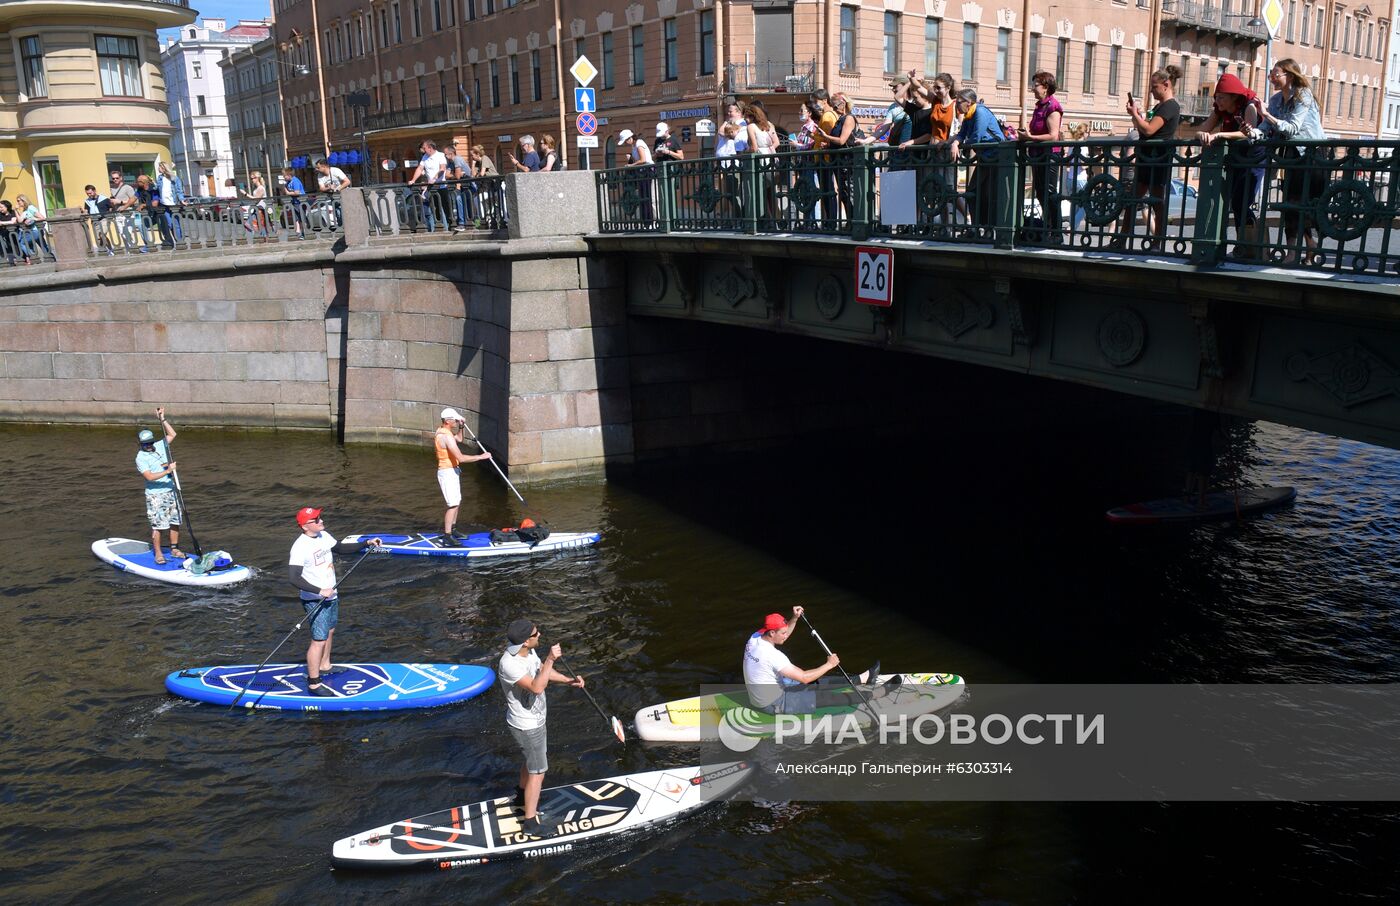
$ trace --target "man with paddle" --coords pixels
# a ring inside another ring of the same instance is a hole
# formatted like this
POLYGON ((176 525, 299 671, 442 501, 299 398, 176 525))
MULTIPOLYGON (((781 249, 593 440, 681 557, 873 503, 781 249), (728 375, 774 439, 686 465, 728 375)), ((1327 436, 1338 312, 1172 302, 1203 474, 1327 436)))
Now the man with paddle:
POLYGON ((441 411, 441 424, 433 437, 437 463, 437 479, 447 505, 445 513, 443 534, 438 541, 443 548, 460 546, 453 533, 461 501, 460 464, 490 459, 492 454, 484 450, 479 455, 469 455, 462 452, 458 446, 458 442, 464 442, 465 419, 455 409, 447 408, 441 411))
MULTIPOLYGON (((153 432, 144 428, 138 434, 139 451, 135 459, 136 467, 146 481, 145 496, 147 517, 152 530, 152 546, 155 564, 162 565, 166 563, 161 544, 161 531, 169 530, 170 552, 172 557, 181 560, 186 556, 178 547, 179 527, 183 519, 172 477, 176 470, 176 462, 166 460, 155 448, 156 438, 153 432)), ((156 413, 163 429, 167 452, 177 433, 166 419, 164 407, 158 407, 156 413)))
POLYGON ((544 693, 549 683, 569 684, 582 689, 585 684, 582 674, 571 678, 555 670, 554 662, 562 658, 561 645, 553 644, 543 662, 535 652, 540 642, 539 627, 529 619, 517 619, 509 625, 506 635, 508 644, 498 664, 498 675, 506 692, 508 729, 523 753, 525 759, 516 793, 516 801, 523 806, 522 831, 543 834, 560 824, 560 818, 536 812, 547 768, 546 703, 544 693))
POLYGON ((315 696, 334 697, 338 694, 322 682, 322 677, 343 673, 343 668, 332 667, 333 634, 338 620, 338 602, 337 583, 333 559, 334 553, 355 553, 366 547, 380 547, 380 538, 371 538, 363 542, 337 542, 325 529, 320 508, 305 507, 297 512, 296 519, 302 531, 291 548, 288 574, 290 582, 299 589, 302 604, 311 621, 312 639, 306 654, 308 691, 315 696))
MULTIPOLYGON (((801 714, 814 712, 820 708, 847 706, 856 707, 867 701, 859 690, 847 691, 804 689, 807 684, 834 681, 822 679, 826 674, 840 665, 840 658, 828 649, 828 659, 821 666, 805 670, 797 667, 778 648, 789 639, 804 613, 803 606, 795 606, 790 620, 777 613, 769 614, 760 630, 752 634, 746 644, 743 662, 743 674, 750 704, 756 709, 772 714, 801 714)), ((870 668, 853 679, 842 670, 842 675, 850 685, 877 682, 880 666, 878 661, 870 668)))

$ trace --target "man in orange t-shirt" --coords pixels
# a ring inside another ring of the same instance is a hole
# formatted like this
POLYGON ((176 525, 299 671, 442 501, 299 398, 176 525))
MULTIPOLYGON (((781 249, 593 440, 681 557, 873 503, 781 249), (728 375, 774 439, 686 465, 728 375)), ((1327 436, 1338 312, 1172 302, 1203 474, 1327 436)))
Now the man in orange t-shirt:
POLYGON ((440 545, 444 547, 458 546, 453 530, 461 502, 460 474, 459 464, 490 459, 491 453, 484 451, 478 455, 465 455, 458 446, 458 442, 464 442, 463 432, 465 421, 455 409, 447 408, 441 412, 441 425, 435 433, 434 444, 437 463, 437 479, 447 504, 444 520, 443 534, 439 540, 440 545))

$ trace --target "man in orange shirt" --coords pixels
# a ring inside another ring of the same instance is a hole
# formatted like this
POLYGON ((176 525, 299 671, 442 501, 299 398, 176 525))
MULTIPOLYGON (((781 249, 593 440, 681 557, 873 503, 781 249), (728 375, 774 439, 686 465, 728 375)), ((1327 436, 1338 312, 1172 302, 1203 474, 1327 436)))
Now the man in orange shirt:
POLYGON ((452 533, 461 503, 460 464, 490 459, 491 453, 484 451, 478 455, 465 455, 457 444, 465 441, 463 434, 465 422, 461 415, 453 408, 445 408, 441 414, 441 424, 435 433, 434 444, 437 462, 437 479, 447 504, 444 520, 444 531, 439 543, 444 547, 459 546, 452 533))
MULTIPOLYGON (((830 145, 828 141, 823 137, 823 133, 830 134, 835 127, 839 117, 830 104, 828 92, 824 89, 816 89, 809 98, 809 106, 816 118, 817 128, 813 134, 813 151, 830 145)), ((817 158, 817 176, 822 208, 821 217, 826 218, 837 216, 839 209, 836 198, 836 188, 831 155, 825 155, 817 158)))

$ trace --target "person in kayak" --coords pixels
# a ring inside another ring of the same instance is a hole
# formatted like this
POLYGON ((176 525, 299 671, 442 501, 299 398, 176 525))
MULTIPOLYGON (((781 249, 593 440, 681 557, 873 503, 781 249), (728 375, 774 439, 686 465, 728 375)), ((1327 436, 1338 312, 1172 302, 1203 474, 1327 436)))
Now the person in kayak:
POLYGON ((357 553, 365 547, 378 547, 382 543, 378 537, 361 542, 337 542, 324 528, 321 509, 306 507, 297 512, 296 519, 302 531, 291 548, 288 572, 289 581, 299 589, 302 604, 308 616, 315 614, 311 626, 312 639, 306 654, 308 690, 311 694, 324 697, 335 697, 337 693, 321 682, 322 677, 344 672, 343 668, 333 667, 331 658, 333 635, 338 619, 337 581, 333 559, 335 553, 357 553))
POLYGON ((545 690, 550 682, 584 687, 582 675, 570 678, 554 670, 553 663, 563 655, 559 644, 552 645, 543 662, 535 652, 540 642, 540 629, 530 620, 521 618, 512 622, 506 630, 507 646, 498 663, 498 675, 506 693, 508 730, 522 751, 525 760, 520 773, 520 783, 516 790, 516 802, 523 807, 522 828, 526 833, 541 834, 560 824, 560 818, 537 812, 539 796, 548 767, 547 750, 545 690))
POLYGON ((437 479, 447 505, 444 517, 444 529, 439 543, 444 547, 455 547, 460 546, 453 533, 461 501, 460 464, 491 459, 491 454, 484 450, 480 455, 467 455, 460 450, 458 444, 466 442, 463 434, 465 422, 463 418, 454 408, 444 408, 441 413, 441 426, 435 431, 434 444, 437 462, 437 479))
MULTIPOLYGON (((821 666, 805 670, 797 667, 778 648, 789 639, 804 611, 803 607, 795 606, 790 620, 777 613, 767 615, 762 628, 751 635, 746 645, 743 660, 743 673, 749 700, 754 708, 772 714, 805 714, 827 707, 858 706, 863 702, 859 692, 801 688, 814 683, 819 685, 844 681, 842 677, 824 679, 827 673, 839 666, 840 658, 833 652, 821 666)), ((880 666, 878 660, 873 666, 852 679, 861 684, 873 683, 878 679, 880 666)))
MULTIPOLYGON (((154 562, 160 566, 166 563, 161 544, 161 531, 169 531, 171 557, 180 561, 186 556, 177 546, 182 516, 172 475, 176 470, 176 462, 165 462, 165 457, 156 450, 156 436, 152 431, 144 429, 138 433, 139 450, 134 462, 145 481, 146 515, 151 528, 154 562)), ((167 450, 177 434, 164 415, 165 409, 161 407, 155 410, 163 430, 167 450)))

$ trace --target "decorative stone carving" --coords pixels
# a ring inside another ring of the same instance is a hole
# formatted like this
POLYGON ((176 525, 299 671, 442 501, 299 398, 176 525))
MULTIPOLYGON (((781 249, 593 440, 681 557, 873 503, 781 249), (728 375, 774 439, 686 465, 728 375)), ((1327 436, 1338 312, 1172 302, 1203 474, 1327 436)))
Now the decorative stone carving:
POLYGON ((657 4, 658 16, 664 19, 676 16, 677 0, 657 0, 657 4))
POLYGON ((633 26, 642 24, 644 16, 644 7, 640 4, 634 4, 627 7, 625 11, 626 21, 629 26, 633 26))
POLYGON ((653 261, 646 264, 642 276, 642 287, 646 298, 652 302, 660 302, 666 294, 669 284, 669 278, 666 267, 659 261, 653 261))
POLYGON ((1218 331, 1216 322, 1211 313, 1209 303, 1202 301, 1194 301, 1188 304, 1188 309, 1195 324, 1199 341, 1202 373, 1209 378, 1224 378, 1224 370, 1218 331))
POLYGON ((720 276, 712 277, 709 286, 711 292, 725 302, 732 308, 736 308, 742 303, 755 296, 756 284, 750 275, 737 266, 732 266, 720 276))
POLYGON ((519 43, 517 38, 513 37, 508 37, 505 42, 505 52, 507 56, 512 56, 518 53, 519 43))
POLYGON ((838 318, 844 309, 846 302, 846 291, 840 279, 831 274, 827 274, 818 281, 814 293, 814 304, 819 315, 828 321, 833 321, 838 318))
POLYGON ((1030 26, 1030 32, 1033 34, 1043 34, 1045 21, 1044 17, 1038 14, 1032 13, 1029 20, 1030 26))
POLYGON ((1090 43, 1099 43, 1100 31, 1098 26, 1093 24, 1089 24, 1084 27, 1084 41, 1090 43))
POLYGON ((950 294, 939 298, 929 297, 921 304, 920 313, 924 320, 935 323, 955 340, 976 328, 987 329, 995 323, 995 309, 984 301, 973 299, 961 290, 955 290, 950 294))
POLYGON ((1124 367, 1138 360, 1144 351, 1146 342, 1146 323, 1137 312, 1126 306, 1121 306, 1108 313, 1099 323, 1097 334, 1098 347, 1105 360, 1115 367, 1124 367))
POLYGON ((1001 8, 997 10, 997 21, 998 27, 1008 29, 1014 29, 1016 21, 1016 12, 1007 8, 1001 8))
POLYGON ((1310 381, 1329 393, 1342 407, 1347 408, 1400 393, 1400 374, 1387 360, 1360 343, 1354 343, 1330 353, 1314 356, 1303 349, 1286 357, 1284 367, 1289 378, 1295 381, 1310 381))
POLYGON ((526 47, 530 50, 537 50, 540 46, 540 33, 533 31, 526 35, 526 47))
POLYGON ((962 4, 962 18, 965 23, 976 24, 980 24, 983 10, 981 6, 974 2, 966 2, 962 4))

